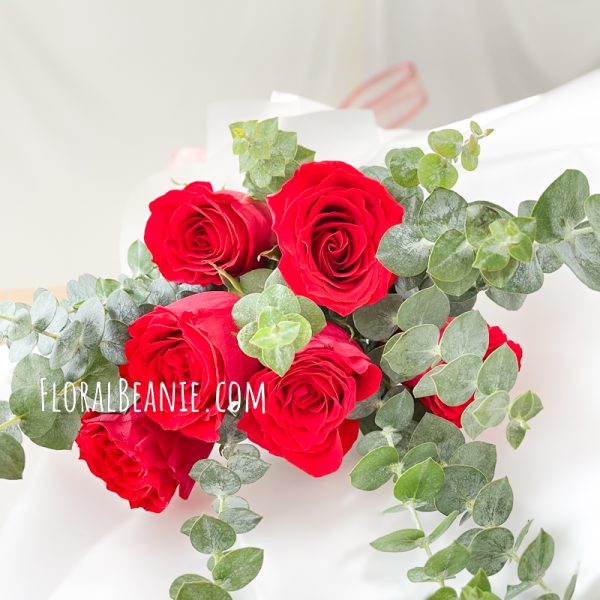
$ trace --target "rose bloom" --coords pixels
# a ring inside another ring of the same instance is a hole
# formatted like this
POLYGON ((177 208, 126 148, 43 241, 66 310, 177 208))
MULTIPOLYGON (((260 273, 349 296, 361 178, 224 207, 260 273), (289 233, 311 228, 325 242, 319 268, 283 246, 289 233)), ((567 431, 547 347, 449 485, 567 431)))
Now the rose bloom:
POLYGON ((244 387, 252 374, 260 368, 260 362, 246 355, 239 348, 235 334, 239 331, 231 316, 232 307, 239 298, 230 292, 210 291, 188 296, 166 307, 159 307, 135 321, 129 328, 131 338, 125 345, 125 353, 129 363, 121 369, 121 374, 141 397, 139 404, 150 418, 169 430, 178 430, 188 436, 211 442, 218 440, 218 429, 224 416, 223 407, 219 410, 216 403, 217 386, 222 382, 227 390, 232 381, 244 387), (176 387, 173 408, 165 396, 160 406, 160 386, 162 382, 171 393, 173 383, 176 387), (156 406, 150 403, 153 390, 156 406), (181 394, 183 381, 187 384, 181 394))
MULTIPOLYGON (((449 406, 443 403, 437 395, 419 398, 419 399, 424 406, 434 414, 447 420, 461 428, 461 418, 464 411, 467 407, 474 399, 474 395, 462 405, 454 406, 449 406)), ((499 326, 488 326, 489 338, 489 342, 487 350, 484 356, 484 360, 494 351, 506 343, 515 354, 517 358, 518 366, 520 370, 523 351, 519 344, 507 338, 507 336, 499 326)), ((426 369, 428 370, 403 384, 411 390, 430 369, 426 369)), ((445 325, 440 329, 440 339, 443 332, 453 318, 449 318, 445 325)))
POLYGON ((91 472, 105 482, 108 489, 129 501, 131 508, 142 508, 151 512, 161 512, 166 508, 178 487, 180 496, 185 499, 189 496, 194 482, 189 476, 189 472, 194 463, 208 456, 213 445, 188 438, 176 432, 167 432, 145 415, 131 409, 125 414, 96 413, 89 410, 82 418, 82 426, 76 440, 80 450, 80 458, 86 462, 91 472))
POLYGON ((259 266, 259 254, 273 247, 275 238, 271 226, 271 217, 265 204, 233 191, 213 191, 211 184, 206 182, 194 182, 182 189, 172 190, 150 203, 151 215, 145 228, 145 241, 162 275, 171 282, 205 285, 222 283, 212 263, 233 276, 237 277, 259 266))
POLYGON ((378 391, 382 376, 380 369, 370 361, 357 344, 351 341, 347 332, 330 323, 321 333, 314 337, 304 349, 297 354, 289 370, 281 377, 269 369, 264 369, 253 376, 250 383, 256 392, 264 384, 265 400, 265 412, 251 407, 237 426, 247 433, 249 439, 275 455, 282 457, 311 475, 321 476, 334 472, 340 467, 343 458, 358 437, 359 422, 347 418, 358 402, 378 391))
POLYGON ((350 165, 336 161, 306 163, 299 168, 281 190, 267 199, 273 218, 275 231, 282 257, 279 263, 279 268, 286 282, 295 293, 306 297, 345 316, 362 306, 373 303, 383 298, 396 277, 375 258, 380 240, 388 229, 402 221, 403 209, 379 182, 366 176, 350 165))

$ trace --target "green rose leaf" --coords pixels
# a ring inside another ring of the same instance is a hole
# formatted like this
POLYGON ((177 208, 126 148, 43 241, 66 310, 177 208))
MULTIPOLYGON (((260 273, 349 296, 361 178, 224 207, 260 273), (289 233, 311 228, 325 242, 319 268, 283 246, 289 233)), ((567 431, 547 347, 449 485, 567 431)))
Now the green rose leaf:
POLYGON ((430 192, 439 187, 450 189, 455 185, 458 179, 458 172, 454 166, 447 160, 436 154, 426 154, 420 160, 418 166, 418 178, 420 183, 426 190, 430 192))
POLYGON ((437 287, 433 286, 417 292, 405 300, 400 306, 397 313, 397 325, 404 331, 421 324, 432 324, 440 327, 445 324, 450 312, 450 304, 445 293, 440 290, 437 287))
POLYGON ((589 184, 584 174, 576 170, 567 170, 546 189, 536 204, 531 214, 537 221, 537 227, 536 240, 543 244, 560 241, 569 236, 571 232, 582 220, 585 216, 584 202, 589 196, 589 184))
POLYGON ((513 505, 513 491, 506 477, 499 480, 493 481, 482 488, 475 500, 473 511, 473 519, 476 524, 484 528, 497 527, 503 524, 509 518, 513 505))
POLYGON ((518 366, 517 357, 506 342, 502 346, 491 353, 484 362, 479 373, 477 381, 477 388, 484 394, 489 395, 499 390, 505 391, 509 392, 514 385, 518 374, 518 366))
POLYGON ((396 294, 389 294, 374 304, 364 306, 356 310, 353 314, 354 324, 361 335, 368 339, 376 341, 381 341, 388 340, 394 333, 397 329, 397 317, 398 311, 402 303, 402 297, 396 294))
POLYGON ((429 257, 428 266, 428 271, 436 280, 448 282, 457 282, 467 277, 471 271, 475 256, 472 246, 467 241, 463 233, 453 229, 450 229, 441 235, 435 243, 429 257))
POLYGON ((377 253, 377 259, 390 271, 402 277, 411 277, 423 273, 427 268, 429 257, 433 244, 422 236, 421 232, 413 226, 400 224, 390 228, 381 239, 377 253))
POLYGON ((469 551, 463 546, 454 542, 452 545, 437 552, 428 559, 424 567, 424 572, 428 577, 446 579, 454 576, 459 573, 466 567, 469 560, 469 551))
POLYGON ((418 220, 421 231, 426 238, 432 242, 434 242, 445 232, 452 229, 459 231, 463 230, 465 226, 465 222, 467 206, 467 202, 457 193, 448 189, 440 188, 436 188, 424 202, 420 210, 418 220))
POLYGON ((0 479, 13 480, 22 479, 23 472, 25 465, 25 454, 21 445, 17 439, 5 431, 0 432, 0 479))
POLYGON ((190 477, 196 481, 205 492, 213 496, 230 495, 237 493, 241 486, 241 481, 238 475, 230 469, 225 467, 215 460, 209 459, 204 459, 197 462, 192 468, 190 472, 190 477))
POLYGON ((409 379, 421 373, 431 366, 434 361, 438 359, 437 349, 439 330, 435 325, 423 324, 412 328, 401 334, 392 337, 386 344, 384 348, 383 358, 396 373, 405 379, 409 379))
POLYGON ((386 483, 393 476, 392 466, 398 463, 399 459, 398 453, 396 449, 390 446, 382 446, 372 450, 364 456, 361 459, 352 470, 350 474, 351 481, 353 486, 361 490, 370 491, 377 489, 386 483))
POLYGON ((212 574, 216 583, 229 591, 235 591, 244 587, 254 580, 262 568, 264 553, 262 549, 249 547, 235 550, 229 552, 217 563, 213 569, 212 574))
POLYGON ((400 185, 404 187, 413 187, 418 185, 419 181, 417 170, 419 162, 424 155, 423 151, 419 148, 415 147, 399 149, 390 150, 386 155, 385 162, 394 180, 400 185))
POLYGON ((425 461, 409 468, 400 475, 394 487, 394 496, 401 502, 416 505, 422 505, 432 502, 444 485, 444 471, 440 465, 430 458, 425 461))
POLYGON ((514 539, 510 530, 500 527, 485 529, 476 534, 471 543, 469 548, 470 552, 470 557, 467 567, 470 573, 474 574, 481 570, 487 575, 491 576, 499 572, 507 562, 512 551, 514 539))
POLYGON ((189 534, 192 545, 199 552, 207 554, 212 554, 218 552, 222 552, 230 548, 236 542, 236 534, 233 528, 225 522, 207 515, 202 515, 193 525, 189 534))
POLYGON ((450 362, 466 354, 474 355, 482 359, 488 349, 489 341, 489 336, 487 324, 481 315, 478 311, 469 311, 458 316, 448 325, 443 334, 440 344, 440 350, 442 358, 445 362, 450 362))
POLYGON ((518 576, 521 581, 526 582, 536 582, 543 578, 547 570, 551 564, 554 556, 554 542, 552 537, 542 529, 539 534, 529 545, 523 553, 518 568, 518 576))
POLYGON ((454 159, 460 154, 464 140, 462 135, 459 131, 451 129, 444 129, 442 130, 430 132, 428 136, 428 142, 430 146, 435 152, 444 157, 450 159, 454 159))
POLYGON ((370 543, 373 548, 382 552, 404 552, 412 550, 418 547, 420 542, 424 537, 424 531, 417 529, 403 529, 381 537, 370 543))
POLYGON ((465 354, 453 360, 447 364, 441 369, 431 376, 435 384, 437 394, 441 401, 448 406, 458 406, 467 402, 474 392, 476 387, 477 376, 482 364, 481 358, 472 354, 465 354))

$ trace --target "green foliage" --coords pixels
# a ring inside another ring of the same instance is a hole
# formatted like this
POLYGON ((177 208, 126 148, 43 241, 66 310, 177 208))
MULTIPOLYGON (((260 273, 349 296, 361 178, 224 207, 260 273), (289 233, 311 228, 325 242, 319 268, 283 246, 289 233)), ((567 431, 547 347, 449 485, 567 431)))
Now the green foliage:
POLYGON ((237 338, 241 350, 249 356, 259 359, 261 363, 282 376, 286 373, 293 361, 296 353, 304 348, 313 336, 318 334, 326 324, 325 317, 321 309, 308 298, 298 297, 283 283, 270 282, 270 277, 261 277, 263 289, 254 284, 253 289, 260 290, 242 296, 233 308, 232 315, 235 322, 240 329, 237 338))
MULTIPOLYGON (((228 441, 221 445, 221 453, 226 459, 226 464, 210 459, 199 460, 192 468, 190 475, 206 493, 216 497, 213 506, 217 517, 205 515, 191 517, 182 525, 181 532, 188 536, 192 545, 198 552, 211 555, 206 564, 213 581, 198 575, 182 575, 173 582, 170 592, 171 598, 215 599, 230 598, 229 592, 238 590, 249 584, 260 572, 263 562, 263 550, 251 547, 233 549, 238 534, 247 533, 256 527, 262 520, 261 516, 249 509, 248 502, 236 495, 242 484, 256 483, 266 472, 269 465, 261 460, 258 448, 252 445, 228 441)), ((222 439, 232 439, 231 434, 221 431, 222 439)), ((230 425, 224 422, 220 429, 227 429, 230 425)))
POLYGON ((230 129, 233 140, 233 152, 239 159, 240 172, 245 174, 244 184, 252 196, 259 199, 264 199, 267 195, 277 192, 301 164, 313 161, 315 153, 305 147, 298 145, 296 133, 283 131, 278 128, 278 118, 272 118, 259 122, 255 120, 230 124, 230 129))

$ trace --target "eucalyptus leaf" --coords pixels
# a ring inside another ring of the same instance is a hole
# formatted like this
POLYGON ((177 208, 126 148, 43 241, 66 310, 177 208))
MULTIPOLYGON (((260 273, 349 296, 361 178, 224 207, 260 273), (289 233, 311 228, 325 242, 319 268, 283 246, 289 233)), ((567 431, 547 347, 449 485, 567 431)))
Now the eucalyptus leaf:
POLYGON ((477 573, 481 568, 487 576, 492 576, 499 572, 504 566, 508 560, 513 547, 514 538, 510 530, 500 527, 485 529, 476 534, 471 543, 469 548, 470 552, 470 556, 467 568, 473 574, 477 573))
POLYGON ((412 550, 419 547, 419 543, 424 537, 424 532, 419 529, 403 529, 386 535, 379 538, 369 544, 374 548, 382 552, 404 552, 412 550))
POLYGON ((411 277, 423 273, 427 268, 429 257, 433 244, 422 236, 420 232, 412 225, 394 225, 385 233, 381 239, 377 253, 377 259, 390 271, 402 277, 411 277))
POLYGON ((513 491, 506 477, 489 483, 482 488, 475 500, 473 508, 473 521, 478 525, 485 528, 497 527, 503 524, 509 517, 513 507, 513 491))
POLYGON ((449 406, 458 406, 467 402, 474 392, 476 387, 477 375, 480 369, 482 362, 480 358, 473 354, 465 354, 453 360, 447 364, 441 369, 431 376, 435 384, 437 395, 443 403, 449 406))
POLYGON ((261 549, 248 547, 234 550, 226 554, 215 566, 212 573, 216 583, 229 591, 236 591, 248 585, 258 574, 262 568, 264 553, 261 549))
POLYGON ((223 521, 207 515, 202 515, 193 525, 189 533, 190 540, 194 548, 199 552, 207 554, 212 554, 216 552, 222 552, 230 548, 236 542, 236 534, 234 530, 230 525, 223 521))
POLYGON ((428 271, 436 280, 448 282, 457 282, 467 277, 471 271, 475 256, 472 246, 467 241, 463 233, 453 229, 450 229, 442 234, 437 240, 434 245, 429 256, 428 267, 428 271))
POLYGON ((482 359, 488 349, 489 341, 489 336, 487 324, 481 315, 478 311, 470 311, 460 315, 452 320, 445 329, 440 342, 440 350, 442 358, 445 362, 450 362, 466 354, 474 355, 482 359))
POLYGON ((477 381, 477 388, 484 394, 489 395, 499 390, 505 391, 509 392, 514 385, 518 374, 518 364, 516 355, 506 342, 490 354, 484 362, 479 373, 477 381))
POLYGON ((374 449, 364 456, 363 456, 350 473, 350 478, 353 486, 359 489, 369 491, 377 489, 386 483, 393 476, 392 466, 398 463, 399 459, 398 453, 396 449, 390 446, 383 446, 374 449))
POLYGON ((437 349, 439 330, 435 325, 423 324, 410 329, 400 335, 392 337, 385 345, 383 357, 391 368, 402 377, 409 379, 425 371, 438 358, 437 349))
POLYGON ((433 501, 438 493, 444 485, 444 471, 441 466, 430 458, 425 461, 417 464, 404 471, 398 478, 394 487, 394 496, 402 503, 417 505, 425 504, 433 501))
POLYGON ((465 225, 465 221, 467 206, 466 201, 459 195, 455 192, 448 189, 440 188, 436 188, 424 202, 421 208, 418 219, 421 231, 425 237, 433 243, 444 233, 449 230, 453 230, 462 231, 465 225))
POLYGON ((23 472, 25 465, 25 454, 21 445, 17 439, 5 431, 0 431, 0 479, 13 480, 22 479, 23 472))
POLYGON ((400 328, 405 331, 415 326, 423 324, 432 324, 440 327, 445 324, 450 312, 450 305, 447 295, 434 286, 419 291, 402 302, 397 313, 397 323, 400 328))
POLYGON ((554 556, 554 541, 552 537, 542 529, 539 534, 529 545, 523 553, 519 562, 518 571, 519 579, 524 582, 536 582, 543 577, 551 564, 554 556))
POLYGON ((358 308, 353 314, 353 318, 356 328, 361 335, 368 339, 378 341, 383 341, 389 339, 398 328, 397 319, 398 310, 401 306, 402 302, 401 296, 394 294, 388 294, 378 302, 358 308))

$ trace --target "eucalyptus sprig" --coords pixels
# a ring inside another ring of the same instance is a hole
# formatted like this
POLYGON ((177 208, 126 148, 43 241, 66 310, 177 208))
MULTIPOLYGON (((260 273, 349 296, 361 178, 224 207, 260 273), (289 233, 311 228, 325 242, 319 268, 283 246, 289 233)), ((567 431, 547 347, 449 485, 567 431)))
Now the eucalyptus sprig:
POLYGON ((204 459, 195 464, 189 475, 198 483, 205 493, 215 497, 212 505, 217 517, 206 514, 189 518, 181 528, 182 533, 188 536, 193 547, 200 553, 210 555, 207 564, 211 579, 197 574, 186 574, 179 577, 172 583, 169 594, 172 600, 231 600, 230 593, 246 586, 259 574, 263 563, 263 549, 248 547, 233 549, 238 534, 247 533, 256 527, 263 518, 250 509, 248 502, 237 494, 243 484, 254 483, 266 473, 269 465, 261 460, 259 450, 254 445, 232 442, 221 445, 221 451, 226 461, 225 465, 213 459, 204 459))
POLYGON ((301 164, 313 161, 315 156, 315 152, 298 144, 296 133, 279 130, 277 118, 271 118, 260 122, 255 120, 230 124, 230 129, 233 140, 233 153, 239 157, 239 164, 240 172, 245 174, 244 184, 250 194, 257 199, 264 199, 267 195, 277 192, 301 164))
POLYGON ((132 390, 125 391, 129 402, 124 402, 121 394, 119 365, 126 363, 124 346, 129 337, 127 327, 138 318, 158 305, 166 305, 201 288, 170 283, 160 276, 145 245, 138 240, 129 248, 128 257, 131 274, 115 279, 97 278, 87 273, 67 285, 67 298, 59 302, 50 291, 37 289, 31 306, 22 303, 4 302, 0 304, 0 342, 8 342, 10 360, 17 363, 12 380, 9 402, 0 402, 0 478, 21 479, 25 464, 25 457, 21 443, 22 433, 37 445, 56 450, 70 449, 79 430, 81 416, 88 407, 98 412, 118 412, 126 410, 134 400, 132 390))

